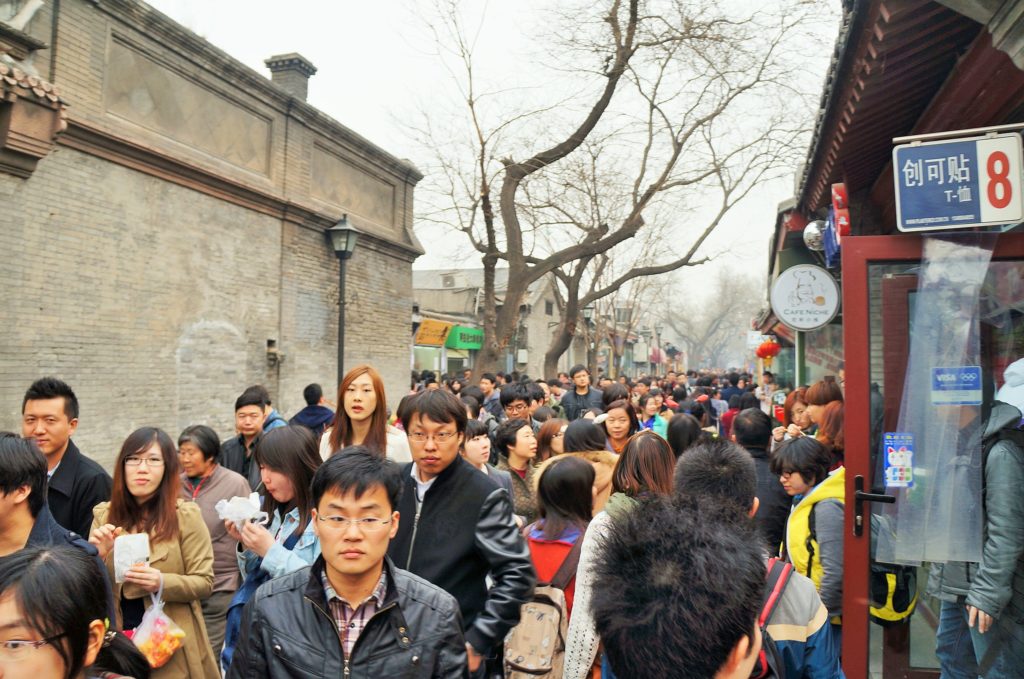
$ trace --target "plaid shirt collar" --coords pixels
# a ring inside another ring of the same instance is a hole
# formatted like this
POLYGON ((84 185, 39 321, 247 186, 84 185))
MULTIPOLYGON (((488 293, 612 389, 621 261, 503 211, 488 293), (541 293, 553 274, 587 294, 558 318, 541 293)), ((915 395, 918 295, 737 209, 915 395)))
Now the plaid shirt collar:
POLYGON ((377 609, 383 605, 387 591, 387 575, 386 568, 382 568, 381 575, 376 587, 366 599, 353 606, 351 603, 340 597, 330 584, 325 568, 321 573, 321 577, 326 599, 329 604, 335 601, 343 603, 353 609, 357 609, 372 599, 375 599, 377 609))

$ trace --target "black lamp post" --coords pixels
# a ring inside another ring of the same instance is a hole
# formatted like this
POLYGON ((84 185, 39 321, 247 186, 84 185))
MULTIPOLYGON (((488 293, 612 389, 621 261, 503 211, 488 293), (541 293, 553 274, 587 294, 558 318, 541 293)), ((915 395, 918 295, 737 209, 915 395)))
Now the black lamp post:
POLYGON ((327 230, 331 245, 339 261, 339 309, 337 355, 337 378, 339 386, 344 378, 344 348, 345 326, 345 292, 346 262, 353 255, 359 233, 348 221, 347 215, 343 215, 337 224, 327 230))
POLYGON ((594 376, 594 353, 595 345, 593 335, 590 327, 594 316, 595 309, 593 304, 585 306, 582 310, 582 313, 587 331, 586 358, 586 366, 589 373, 594 376))

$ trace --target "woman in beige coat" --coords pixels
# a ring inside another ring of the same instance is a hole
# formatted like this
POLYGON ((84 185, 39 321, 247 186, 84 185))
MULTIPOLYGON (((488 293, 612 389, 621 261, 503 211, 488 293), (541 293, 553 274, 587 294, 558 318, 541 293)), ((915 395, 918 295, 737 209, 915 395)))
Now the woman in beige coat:
POLYGON ((135 629, 151 605, 151 595, 163 590, 164 611, 185 633, 182 647, 176 650, 166 664, 152 672, 153 679, 206 679, 221 676, 210 647, 202 615, 201 600, 211 595, 213 580, 213 555, 210 535, 197 504, 178 499, 179 472, 177 456, 172 440, 164 431, 153 428, 142 428, 132 433, 123 445, 116 462, 111 501, 96 506, 90 539, 107 565, 113 587, 119 627, 135 629), (144 532, 149 535, 150 553, 148 563, 139 563, 128 569, 121 584, 114 581, 114 540, 118 535, 144 532))
MULTIPOLYGON (((612 475, 619 456, 604 449, 605 435, 602 429, 589 420, 579 419, 569 424, 563 437, 563 455, 571 455, 581 458, 591 463, 595 470, 593 514, 595 515, 604 509, 612 490, 612 475)), ((562 455, 554 455, 539 466, 533 479, 539 479, 544 470, 554 460, 559 459, 562 455)))

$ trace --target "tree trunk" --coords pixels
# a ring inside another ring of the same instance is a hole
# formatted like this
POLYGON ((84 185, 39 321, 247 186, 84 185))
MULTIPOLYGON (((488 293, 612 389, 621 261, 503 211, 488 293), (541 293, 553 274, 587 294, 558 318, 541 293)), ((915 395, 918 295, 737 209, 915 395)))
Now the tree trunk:
POLYGON ((555 376, 558 371, 558 362, 563 354, 567 351, 571 344, 575 335, 575 322, 569 323, 564 321, 559 327, 557 332, 554 336, 545 355, 544 365, 542 378, 546 379, 555 376))

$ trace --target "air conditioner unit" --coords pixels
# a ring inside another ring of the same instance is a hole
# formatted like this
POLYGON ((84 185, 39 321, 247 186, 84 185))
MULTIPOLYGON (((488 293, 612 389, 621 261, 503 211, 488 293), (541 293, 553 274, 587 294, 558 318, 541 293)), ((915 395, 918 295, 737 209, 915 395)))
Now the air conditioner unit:
POLYGON ((455 288, 455 276, 451 274, 442 275, 442 288, 455 288))

